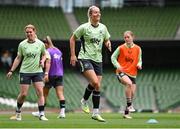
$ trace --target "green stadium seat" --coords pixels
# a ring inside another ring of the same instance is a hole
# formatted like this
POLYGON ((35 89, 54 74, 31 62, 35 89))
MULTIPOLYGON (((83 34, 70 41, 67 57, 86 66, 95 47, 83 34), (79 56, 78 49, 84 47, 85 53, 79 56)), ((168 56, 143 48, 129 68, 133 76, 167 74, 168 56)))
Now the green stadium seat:
MULTIPOLYGON (((145 7, 147 8, 141 7, 134 7, 128 8, 130 7, 126 7, 122 8, 115 9, 111 8, 104 8, 101 10, 102 14, 102 20, 101 22, 105 24, 108 28, 109 31, 111 35, 111 39, 116 40, 122 40, 123 38, 123 32, 127 30, 132 30, 136 36, 136 39, 142 40, 147 39, 162 39, 173 39, 179 26, 180 16, 179 18, 180 11, 180 7, 175 7, 177 8, 171 7, 166 7, 162 8, 156 7, 145 7)), ((80 24, 86 22, 87 22, 87 18, 85 18, 87 10, 87 8, 85 8, 81 9, 76 7, 74 12, 80 24)))

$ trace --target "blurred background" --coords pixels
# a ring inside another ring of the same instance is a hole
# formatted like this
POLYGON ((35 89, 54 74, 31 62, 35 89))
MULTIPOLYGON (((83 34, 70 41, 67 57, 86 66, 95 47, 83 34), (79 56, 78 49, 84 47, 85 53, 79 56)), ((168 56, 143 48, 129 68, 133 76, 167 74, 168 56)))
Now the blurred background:
MULTIPOLYGON (((87 14, 88 7, 92 5, 96 5, 100 7, 102 15, 100 21, 106 25, 111 35, 112 51, 116 49, 118 45, 123 44, 123 32, 127 30, 133 31, 135 35, 135 43, 141 46, 143 54, 143 70, 139 71, 139 75, 137 77, 137 82, 138 88, 134 102, 134 106, 138 112, 146 111, 151 112, 157 112, 162 111, 169 112, 180 111, 180 26, 180 0, 0 0, 0 83, 0 111, 13 110, 16 105, 16 98, 19 92, 19 85, 18 70, 16 70, 14 77, 10 80, 6 80, 6 74, 10 67, 16 55, 19 42, 25 38, 24 27, 28 24, 32 24, 36 26, 37 30, 37 35, 39 39, 43 39, 47 34, 52 38, 55 45, 63 52, 64 68, 65 68, 64 83, 66 103, 66 107, 67 111, 80 111, 80 100, 87 83, 75 68, 72 68, 69 63, 69 39, 72 33, 79 25, 88 21, 87 14)), ((108 112, 119 111, 123 110, 126 103, 125 101, 124 88, 118 81, 114 73, 114 69, 110 60, 111 53, 103 46, 103 59, 104 71, 102 85, 102 90, 101 109, 108 112)), ((27 98, 27 102, 23 105, 26 110, 37 108, 36 100, 37 100, 34 89, 31 87, 27 98)), ((58 101, 55 94, 54 89, 52 89, 48 98, 47 105, 48 109, 58 109, 58 101)), ((77 45, 77 55, 81 43, 78 40, 77 45)))

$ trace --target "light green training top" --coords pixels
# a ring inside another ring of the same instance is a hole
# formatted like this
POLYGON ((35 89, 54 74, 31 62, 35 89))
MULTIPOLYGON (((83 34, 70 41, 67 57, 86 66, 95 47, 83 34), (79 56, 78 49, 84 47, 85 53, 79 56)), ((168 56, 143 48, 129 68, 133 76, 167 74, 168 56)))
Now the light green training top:
POLYGON ((45 46, 43 42, 38 39, 37 40, 36 38, 34 43, 29 43, 28 44, 27 39, 24 40, 19 44, 18 49, 18 55, 21 56, 22 60, 22 63, 20 69, 20 73, 36 73, 43 72, 41 65, 40 67, 40 62, 42 54, 46 53, 45 52, 45 46))
POLYGON ((90 59, 96 62, 102 62, 102 49, 103 43, 104 41, 109 39, 110 37, 110 35, 106 27, 106 26, 101 23, 96 27, 92 26, 90 22, 88 22, 81 25, 75 30, 73 34, 74 34, 77 39, 79 39, 80 38, 82 42, 80 52, 79 51, 78 59, 90 59))

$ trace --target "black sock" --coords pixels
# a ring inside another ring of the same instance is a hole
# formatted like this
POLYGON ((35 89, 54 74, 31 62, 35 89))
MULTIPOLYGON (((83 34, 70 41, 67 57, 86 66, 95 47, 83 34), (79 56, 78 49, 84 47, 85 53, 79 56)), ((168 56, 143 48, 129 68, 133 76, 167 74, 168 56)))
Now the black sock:
POLYGON ((129 111, 127 107, 126 107, 125 111, 125 115, 129 114, 129 111))
POLYGON ((94 89, 94 87, 92 87, 89 83, 87 87, 85 90, 84 97, 83 95, 84 100, 88 100, 89 98, 89 97, 94 89))
POLYGON ((65 100, 60 100, 59 102, 60 106, 60 110, 62 108, 65 108, 65 100))
POLYGON ((93 103, 93 107, 94 109, 98 109, 99 108, 100 100, 100 91, 93 91, 92 99, 93 103))
POLYGON ((17 107, 16 112, 19 113, 21 112, 21 108, 23 104, 24 103, 20 104, 18 101, 17 103, 17 107))
POLYGON ((131 106, 132 104, 132 99, 131 98, 127 98, 127 107, 131 106))
POLYGON ((39 112, 45 111, 44 110, 44 105, 40 105, 42 106, 38 106, 39 112))

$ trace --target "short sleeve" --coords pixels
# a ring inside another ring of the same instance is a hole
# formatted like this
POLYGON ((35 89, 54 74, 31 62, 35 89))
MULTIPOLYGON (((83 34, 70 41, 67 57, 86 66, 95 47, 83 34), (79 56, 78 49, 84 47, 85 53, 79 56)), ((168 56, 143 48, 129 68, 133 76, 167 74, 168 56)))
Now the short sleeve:
POLYGON ((18 50, 17 54, 22 57, 23 53, 22 55, 23 52, 22 51, 22 45, 20 44, 19 43, 18 50))
POLYGON ((50 60, 51 58, 51 57, 48 51, 47 50, 45 51, 46 55, 46 59, 50 60))
POLYGON ((108 40, 110 37, 110 35, 108 31, 106 25, 105 27, 105 35, 104 40, 108 40))
POLYGON ((42 49, 41 50, 42 54, 46 54, 46 49, 44 44, 42 42, 42 49))
POLYGON ((83 34, 84 32, 84 25, 80 25, 73 33, 78 40, 83 34))

